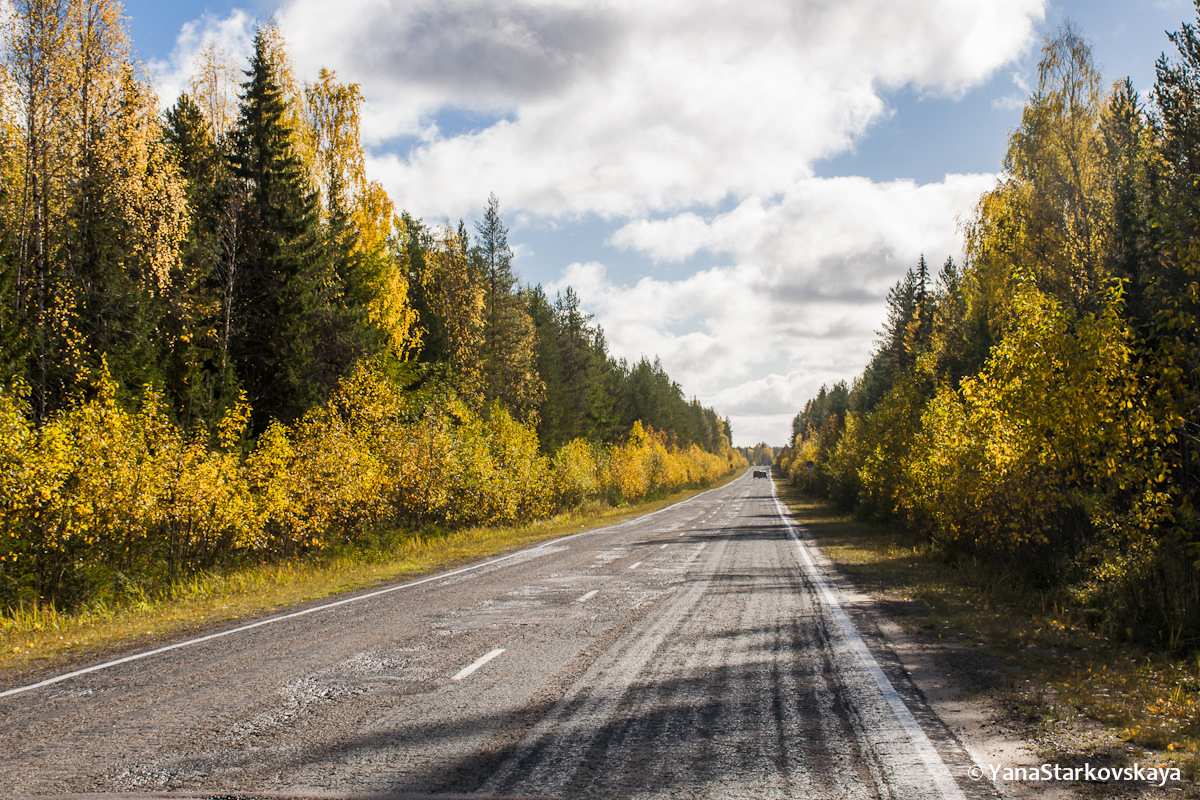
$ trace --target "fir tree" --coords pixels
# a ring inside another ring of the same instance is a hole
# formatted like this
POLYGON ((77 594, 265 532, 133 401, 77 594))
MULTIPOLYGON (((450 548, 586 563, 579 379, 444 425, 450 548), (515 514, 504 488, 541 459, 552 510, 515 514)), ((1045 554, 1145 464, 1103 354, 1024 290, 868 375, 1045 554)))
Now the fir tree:
POLYGON ((415 349, 414 358, 418 361, 426 363, 443 363, 449 360, 450 347, 445 322, 437 311, 437 302, 433 272, 432 255, 435 245, 432 233, 422 220, 413 218, 408 212, 402 212, 401 219, 404 231, 403 245, 408 266, 407 279, 410 303, 417 319, 419 342, 415 349))
POLYGON ((330 309, 329 281, 325 280, 316 192, 307 184, 304 167, 294 150, 285 99, 276 75, 268 38, 260 30, 255 39, 255 51, 244 89, 240 116, 234 132, 233 169, 244 186, 235 288, 233 354, 238 373, 255 413, 255 427, 261 429, 270 418, 293 419, 318 399, 333 377, 317 363, 316 337, 330 309))
POLYGON ((525 309, 527 304, 519 292, 515 292, 516 280, 511 267, 512 253, 507 241, 507 230, 500 219, 498 198, 492 193, 483 220, 475 225, 479 237, 471 252, 475 271, 484 280, 484 323, 482 360, 487 401, 498 400, 518 418, 527 419, 535 413, 542 390, 536 367, 536 330, 525 309))
POLYGON ((229 159, 213 136, 213 126, 193 99, 185 92, 167 112, 164 133, 182 177, 190 211, 189 229, 182 250, 181 278, 170 298, 172 311, 169 320, 174 347, 165 366, 168 388, 174 396, 184 423, 203 418, 208 423, 215 422, 215 414, 226 405, 222 392, 232 388, 233 383, 225 372, 228 364, 221 335, 226 283, 222 278, 223 252, 222 227, 223 211, 230 189, 229 159))

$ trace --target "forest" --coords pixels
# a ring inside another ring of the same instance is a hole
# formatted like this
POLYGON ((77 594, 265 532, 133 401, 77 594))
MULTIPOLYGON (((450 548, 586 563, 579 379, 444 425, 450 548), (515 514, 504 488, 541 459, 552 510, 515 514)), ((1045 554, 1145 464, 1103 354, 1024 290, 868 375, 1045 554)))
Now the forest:
POLYGON ((260 26, 249 63, 239 64, 212 42, 201 52, 191 84, 164 113, 152 85, 132 56, 120 5, 113 0, 16 0, 4 25, 0 85, 0 608, 45 604, 58 608, 165 591, 194 572, 319 554, 328 548, 375 541, 382 531, 436 531, 481 524, 516 524, 594 503, 618 504, 680 486, 706 484, 745 462, 730 446, 730 423, 686 396, 657 360, 617 361, 571 288, 554 297, 519 281, 495 194, 478 222, 429 224, 395 207, 383 187, 366 176, 360 131, 362 91, 324 70, 314 84, 297 82, 278 29, 260 26))
POLYGON ((1045 42, 1033 91, 1010 138, 999 183, 981 197, 965 227, 965 259, 931 266, 923 256, 888 293, 886 321, 866 369, 852 382, 823 387, 794 419, 790 446, 775 454, 775 463, 797 486, 918 534, 950 563, 967 558, 996 565, 997 573, 1062 602, 1103 635, 1180 651, 1200 646, 1200 263, 1200 32, 1192 22, 1171 33, 1149 98, 1141 99, 1127 79, 1108 84, 1096 70, 1087 40, 1070 24, 1045 42))

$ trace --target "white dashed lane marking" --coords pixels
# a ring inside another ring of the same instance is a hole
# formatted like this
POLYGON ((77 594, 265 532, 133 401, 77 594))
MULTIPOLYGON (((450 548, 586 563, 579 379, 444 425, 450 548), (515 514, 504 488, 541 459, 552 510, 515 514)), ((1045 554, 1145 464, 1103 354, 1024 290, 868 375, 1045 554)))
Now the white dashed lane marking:
POLYGON ((452 680, 461 680, 467 677, 474 672, 487 663, 505 652, 505 649, 501 648, 491 651, 478 659, 470 665, 463 669, 453 676, 452 680))

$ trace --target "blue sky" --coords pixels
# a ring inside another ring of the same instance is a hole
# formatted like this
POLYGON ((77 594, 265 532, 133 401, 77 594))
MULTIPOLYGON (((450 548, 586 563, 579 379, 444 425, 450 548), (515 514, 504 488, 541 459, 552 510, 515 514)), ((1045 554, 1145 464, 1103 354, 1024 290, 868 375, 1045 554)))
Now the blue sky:
POLYGON ((1171 46, 1163 33, 1196 18, 1190 2, 1046 2, 1042 0, 766 0, 753 4, 610 0, 589 5, 521 0, 340 0, 268 0, 198 3, 133 0, 125 4, 135 51, 160 83, 165 103, 186 84, 194 51, 211 36, 242 62, 254 21, 274 15, 288 41, 299 78, 312 78, 323 65, 360 84, 367 101, 364 131, 370 146, 369 169, 399 204, 432 223, 479 216, 490 191, 499 196, 522 277, 552 291, 573 284, 621 357, 658 356, 687 392, 732 418, 736 444, 784 443, 791 418, 822 383, 854 378, 868 359, 887 289, 923 253, 936 264, 960 251, 958 223, 993 182, 1035 74, 1041 38, 1070 18, 1092 42, 1094 59, 1108 80, 1128 75, 1144 97, 1154 82, 1154 59, 1171 46))

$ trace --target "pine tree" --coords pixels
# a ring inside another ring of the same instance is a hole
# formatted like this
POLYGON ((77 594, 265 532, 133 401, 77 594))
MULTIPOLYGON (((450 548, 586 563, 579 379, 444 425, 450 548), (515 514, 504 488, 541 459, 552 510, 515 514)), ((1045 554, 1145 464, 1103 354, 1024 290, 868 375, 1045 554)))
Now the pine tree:
POLYGON ((634 419, 629 407, 629 399, 625 384, 629 374, 628 366, 624 359, 616 360, 608 355, 605 336, 602 329, 597 328, 593 333, 595 357, 591 367, 591 374, 588 384, 586 436, 591 439, 609 442, 616 441, 628 432, 627 420, 634 419))
POLYGON ((608 355, 603 348, 603 337, 597 338, 597 331, 590 324, 591 317, 580 310, 578 294, 569 285, 551 304, 539 285, 529 292, 528 314, 536 325, 538 350, 536 367, 544 388, 538 414, 539 418, 538 429, 544 448, 550 452, 574 438, 605 438, 596 432, 592 402, 611 403, 612 397, 606 397, 595 387, 608 366, 608 355))
MULTIPOLYGON (((918 326, 924 291, 917 274, 909 269, 903 279, 897 282, 889 292, 887 299, 887 317, 882 335, 889 369, 893 376, 909 367, 915 358, 919 344, 913 333, 918 326)), ((922 256, 921 265, 925 263, 922 256)))
POLYGON ((923 254, 921 254, 915 276, 916 284, 915 307, 915 315, 906 334, 906 347, 914 356, 929 349, 932 325, 933 300, 929 292, 930 283, 929 268, 923 254))
POLYGON ((1161 160, 1156 155, 1148 121, 1130 79, 1126 79, 1115 84, 1102 121, 1102 131, 1110 185, 1112 241, 1106 253, 1106 272, 1126 281, 1126 306, 1131 317, 1145 324, 1149 312, 1146 295, 1147 287, 1157 273, 1158 260, 1154 252, 1155 239, 1152 220, 1161 202, 1161 160))
MULTIPOLYGON (((1166 34, 1177 50, 1173 57, 1163 53, 1156 63, 1156 81, 1152 95, 1156 110, 1155 121, 1159 133, 1160 147, 1168 167, 1172 193, 1175 199, 1182 202, 1188 212, 1193 212, 1200 201, 1200 189, 1195 181, 1200 174, 1200 27, 1195 23, 1184 23, 1179 30, 1166 34)), ((1195 231, 1194 218, 1188 229, 1195 231)), ((1200 2, 1195 6, 1200 14, 1200 2)))
POLYGON ((966 295, 962 274, 952 258, 948 257, 939 272, 936 283, 932 317, 931 347, 936 359, 936 368, 939 378, 948 378, 955 387, 962 377, 977 370, 986 355, 973 350, 974 338, 968 335, 966 295))
POLYGON ((607 362, 607 353, 597 349, 596 329, 590 324, 592 317, 582 312, 578 295, 572 287, 568 286, 556 298, 554 307, 558 334, 558 346, 564 378, 564 389, 569 425, 565 432, 570 439, 589 433, 587 424, 592 388, 598 372, 607 362))

